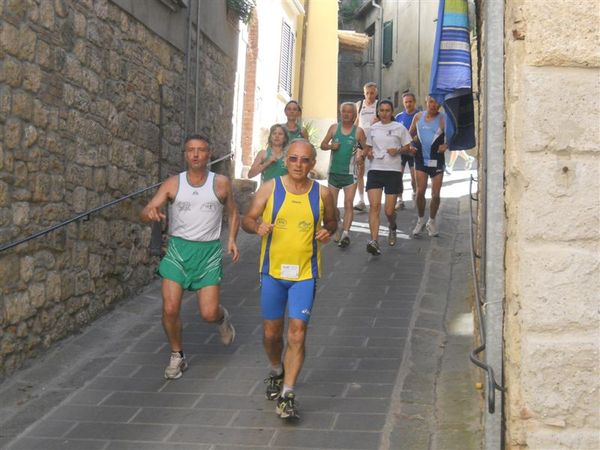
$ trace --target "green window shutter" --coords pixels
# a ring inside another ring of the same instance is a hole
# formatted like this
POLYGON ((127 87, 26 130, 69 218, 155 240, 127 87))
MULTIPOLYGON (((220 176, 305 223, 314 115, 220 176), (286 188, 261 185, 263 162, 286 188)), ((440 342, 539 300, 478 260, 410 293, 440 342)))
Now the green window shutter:
POLYGON ((388 66, 393 62, 393 21, 386 21, 383 26, 383 40, 382 59, 383 65, 388 66))

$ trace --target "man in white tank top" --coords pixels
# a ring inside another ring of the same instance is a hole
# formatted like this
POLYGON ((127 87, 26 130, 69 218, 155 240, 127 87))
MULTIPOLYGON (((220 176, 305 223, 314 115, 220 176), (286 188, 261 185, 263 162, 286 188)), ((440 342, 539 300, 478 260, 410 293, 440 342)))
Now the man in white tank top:
MULTIPOLYGON (((357 117, 355 123, 355 125, 363 129, 365 136, 368 135, 368 130, 373 123, 377 121, 377 95, 378 93, 377 84, 373 82, 368 82, 363 87, 364 99, 356 102, 357 110, 357 117)), ((366 211, 366 206, 364 200, 364 178, 365 170, 364 161, 359 161, 357 177, 357 189, 359 200, 353 209, 360 211, 366 211)))
POLYGON ((180 317, 181 302, 184 289, 196 291, 201 316, 205 321, 218 324, 218 329, 223 344, 230 345, 235 337, 235 330, 230 321, 229 312, 219 303, 220 283, 222 276, 222 252, 220 238, 223 209, 227 209, 229 229, 227 249, 235 263, 240 258, 236 242, 239 225, 239 217, 229 178, 208 171, 211 153, 209 140, 199 135, 191 135, 186 138, 184 146, 188 170, 167 179, 140 214, 143 222, 167 219, 161 208, 169 201, 169 240, 167 252, 159 265, 158 272, 162 277, 162 296, 163 302, 162 321, 171 349, 170 360, 163 376, 168 379, 179 379, 188 366, 182 347, 182 325, 180 317))

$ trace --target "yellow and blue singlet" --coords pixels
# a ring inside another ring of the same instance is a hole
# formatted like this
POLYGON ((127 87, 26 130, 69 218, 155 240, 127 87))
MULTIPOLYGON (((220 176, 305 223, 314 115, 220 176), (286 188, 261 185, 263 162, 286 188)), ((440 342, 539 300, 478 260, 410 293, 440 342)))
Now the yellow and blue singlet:
POLYGON ((298 281, 320 277, 320 243, 315 239, 315 235, 320 227, 324 209, 320 193, 320 185, 313 181, 310 189, 307 193, 298 195, 289 192, 285 189, 281 177, 275 177, 274 182, 274 189, 268 200, 262 216, 263 222, 274 224, 272 232, 262 238, 260 261, 260 273, 269 275, 274 278, 293 281, 298 281))

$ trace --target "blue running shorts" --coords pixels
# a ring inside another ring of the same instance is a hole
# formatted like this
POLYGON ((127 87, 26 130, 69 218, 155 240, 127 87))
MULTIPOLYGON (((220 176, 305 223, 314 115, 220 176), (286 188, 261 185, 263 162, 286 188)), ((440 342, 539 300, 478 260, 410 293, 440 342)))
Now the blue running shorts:
POLYGON ((314 301, 316 289, 316 278, 299 281, 293 281, 278 279, 266 274, 261 274, 261 306, 262 316, 264 320, 277 320, 283 318, 285 314, 286 305, 287 305, 289 318, 298 319, 308 323, 314 301))

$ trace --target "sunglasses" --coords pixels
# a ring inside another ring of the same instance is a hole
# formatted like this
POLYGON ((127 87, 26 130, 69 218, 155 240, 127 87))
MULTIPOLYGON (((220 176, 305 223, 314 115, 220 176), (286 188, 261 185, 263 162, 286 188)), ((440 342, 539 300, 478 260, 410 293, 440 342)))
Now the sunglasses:
POLYGON ((303 156, 302 157, 295 155, 291 155, 287 157, 288 161, 289 161, 293 163, 297 163, 299 160, 301 163, 306 165, 311 163, 312 161, 313 160, 309 157, 303 156))

